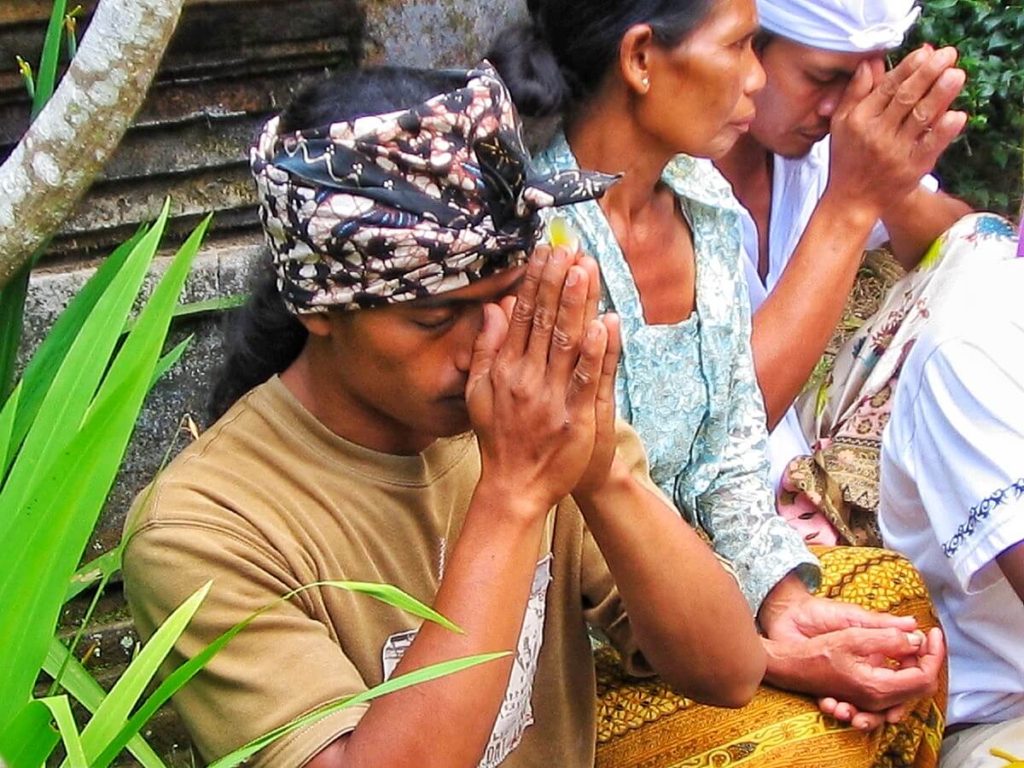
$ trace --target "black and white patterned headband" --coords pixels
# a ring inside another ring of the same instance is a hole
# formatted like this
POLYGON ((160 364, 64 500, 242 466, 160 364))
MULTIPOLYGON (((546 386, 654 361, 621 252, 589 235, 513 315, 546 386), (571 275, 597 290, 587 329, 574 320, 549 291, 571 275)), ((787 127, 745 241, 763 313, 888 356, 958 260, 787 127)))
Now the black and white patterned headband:
POLYGON ((377 306, 447 292, 523 262, 542 232, 541 209, 600 197, 618 177, 592 172, 566 171, 551 175, 534 175, 521 136, 520 124, 507 89, 488 61, 465 74, 466 85, 405 111, 365 117, 313 130, 279 134, 279 118, 271 119, 250 155, 260 197, 260 217, 273 255, 283 300, 295 314, 377 306))

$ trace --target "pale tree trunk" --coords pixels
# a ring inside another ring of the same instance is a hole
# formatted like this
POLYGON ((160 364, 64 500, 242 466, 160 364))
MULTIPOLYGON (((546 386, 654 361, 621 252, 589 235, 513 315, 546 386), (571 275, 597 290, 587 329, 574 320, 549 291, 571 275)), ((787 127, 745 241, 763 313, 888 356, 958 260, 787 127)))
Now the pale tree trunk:
POLYGON ((142 103, 180 16, 184 0, 100 0, 77 53, 57 90, 0 170, 0 289, 4 286, 60 226, 114 151, 142 103))

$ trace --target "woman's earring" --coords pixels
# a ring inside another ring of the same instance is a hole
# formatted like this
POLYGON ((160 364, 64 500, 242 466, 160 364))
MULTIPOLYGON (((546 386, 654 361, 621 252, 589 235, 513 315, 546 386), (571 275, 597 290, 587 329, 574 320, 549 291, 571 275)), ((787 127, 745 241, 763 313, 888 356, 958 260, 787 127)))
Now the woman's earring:
POLYGON ((650 86, 650 80, 647 75, 643 75, 641 79, 641 84, 644 94, 648 93, 650 86))

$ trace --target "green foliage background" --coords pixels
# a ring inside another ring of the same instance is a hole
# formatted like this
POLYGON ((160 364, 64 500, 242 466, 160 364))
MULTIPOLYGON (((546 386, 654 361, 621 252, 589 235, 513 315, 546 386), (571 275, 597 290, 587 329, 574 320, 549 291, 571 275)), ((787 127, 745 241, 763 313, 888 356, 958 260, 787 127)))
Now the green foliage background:
POLYGON ((1016 214, 1022 195, 1022 179, 1024 172, 1024 4, 1021 0, 923 0, 923 17, 908 40, 907 52, 922 42, 954 46, 960 51, 960 65, 967 73, 967 85, 956 106, 971 115, 966 131, 946 152, 937 169, 945 188, 978 208, 1016 214))

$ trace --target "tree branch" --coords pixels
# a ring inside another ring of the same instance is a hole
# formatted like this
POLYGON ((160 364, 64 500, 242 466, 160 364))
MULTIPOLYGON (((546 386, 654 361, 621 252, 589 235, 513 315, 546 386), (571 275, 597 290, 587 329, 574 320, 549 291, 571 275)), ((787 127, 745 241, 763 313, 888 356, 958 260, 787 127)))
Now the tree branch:
POLYGON ((0 288, 6 285, 22 265, 57 231, 118 145, 146 95, 180 15, 184 0, 101 0, 79 48, 55 94, 0 169, 0 288))

